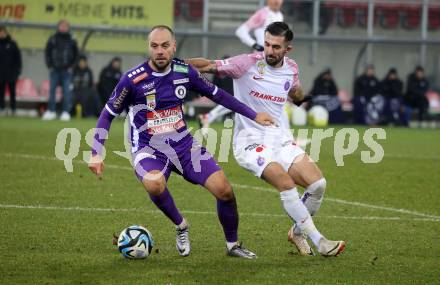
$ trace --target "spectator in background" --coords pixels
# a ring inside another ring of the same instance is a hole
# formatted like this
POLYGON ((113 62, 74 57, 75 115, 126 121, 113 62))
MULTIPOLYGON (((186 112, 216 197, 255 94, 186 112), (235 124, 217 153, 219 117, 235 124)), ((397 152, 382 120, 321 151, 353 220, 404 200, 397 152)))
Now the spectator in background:
POLYGON ((0 26, 0 92, 0 115, 5 114, 5 96, 6 86, 10 87, 9 88, 10 98, 10 104, 11 112, 14 116, 16 109, 16 82, 21 72, 22 64, 21 58, 21 54, 18 46, 8 33, 5 27, 0 26))
POLYGON ((264 7, 258 10, 244 23, 238 27, 235 33, 238 38, 246 45, 252 48, 257 51, 264 51, 264 32, 266 27, 273 22, 283 21, 284 17, 281 11, 280 11, 283 4, 283 0, 267 0, 267 6, 264 7), (255 39, 249 34, 254 31, 255 39))
POLYGON ((397 71, 395 68, 391 68, 382 82, 382 95, 384 96, 386 103, 385 111, 386 117, 386 123, 391 123, 395 125, 402 125, 402 111, 401 113, 403 98, 403 83, 398 77, 397 71))
POLYGON ((368 113, 367 110, 368 104, 374 96, 380 94, 380 83, 375 74, 375 70, 373 65, 368 65, 365 70, 363 74, 356 79, 354 85, 353 110, 355 123, 359 124, 363 124, 367 123, 367 117, 368 113))
POLYGON ((323 106, 329 113, 329 123, 335 123, 339 124, 345 122, 343 115, 341 103, 338 97, 338 89, 332 75, 331 69, 328 68, 321 73, 315 78, 311 92, 312 98, 311 106, 318 105, 323 106))
POLYGON ((89 68, 86 56, 83 55, 79 57, 78 63, 75 67, 73 73, 73 83, 74 105, 74 113, 80 116, 98 116, 100 112, 101 106, 99 98, 94 88, 93 83, 93 74, 91 69, 89 68))
POLYGON ((45 50, 45 55, 46 63, 49 69, 50 75, 50 87, 48 109, 43 115, 43 120, 52 120, 56 118, 56 103, 55 92, 57 86, 61 85, 63 91, 62 112, 60 118, 61 120, 66 121, 70 120, 70 114, 72 102, 71 91, 72 69, 76 62, 78 55, 78 49, 76 40, 72 36, 70 32, 70 26, 69 22, 65 20, 58 21, 57 32, 49 38, 45 50))
POLYGON ((121 66, 121 58, 115 56, 106 67, 104 67, 100 73, 98 88, 99 96, 101 101, 101 105, 104 105, 108 100, 115 87, 119 81, 122 75, 121 66))
POLYGON ((409 75, 407 81, 407 90, 405 96, 405 124, 408 125, 412 115, 414 109, 417 111, 417 118, 419 122, 423 121, 425 119, 429 106, 429 102, 426 96, 426 94, 429 88, 429 83, 425 76, 424 70, 422 66, 417 66, 414 72, 409 75))

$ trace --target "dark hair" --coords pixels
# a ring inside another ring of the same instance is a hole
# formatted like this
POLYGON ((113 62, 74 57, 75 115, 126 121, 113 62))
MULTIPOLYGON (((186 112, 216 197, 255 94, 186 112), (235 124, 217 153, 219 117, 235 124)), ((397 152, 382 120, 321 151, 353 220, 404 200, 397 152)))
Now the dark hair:
POLYGON ((285 22, 273 22, 266 27, 265 32, 267 32, 274 36, 282 36, 285 38, 285 42, 289 42, 293 40, 294 36, 293 32, 285 22))
POLYGON ((78 61, 82 60, 87 61, 87 56, 85 54, 82 54, 78 57, 78 61))
POLYGON ((169 31, 173 37, 175 36, 174 32, 169 26, 165 25, 155 25, 157 26, 153 26, 150 31, 150 33, 155 30, 158 29, 164 29, 169 31))
POLYGON ((0 26, 0 31, 3 31, 7 33, 7 30, 5 26, 1 25, 0 26))
POLYGON ((388 74, 396 74, 397 76, 397 69, 393 67, 389 69, 388 74))
POLYGON ((422 66, 418 65, 417 67, 416 65, 415 71, 419 71, 424 72, 424 68, 422 66))

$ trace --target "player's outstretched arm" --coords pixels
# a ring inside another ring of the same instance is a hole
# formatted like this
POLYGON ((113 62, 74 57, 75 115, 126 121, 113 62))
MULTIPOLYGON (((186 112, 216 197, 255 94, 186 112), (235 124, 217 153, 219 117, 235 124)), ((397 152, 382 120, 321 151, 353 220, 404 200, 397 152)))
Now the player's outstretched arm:
POLYGON ((95 130, 93 145, 91 150, 92 154, 88 164, 89 169, 101 180, 104 168, 104 163, 102 157, 103 147, 109 131, 112 121, 114 117, 105 107, 103 109, 97 123, 95 130))
POLYGON ((193 65, 189 72, 192 85, 191 88, 195 91, 230 110, 235 112, 257 122, 258 123, 265 126, 274 124, 274 120, 269 114, 265 113, 257 113, 251 108, 237 99, 233 96, 222 89, 217 87, 208 80, 201 74, 195 70, 193 65))
POLYGON ((210 73, 214 74, 218 72, 217 67, 215 60, 211 60, 203 58, 192 58, 190 59, 185 59, 185 61, 186 63, 191 65, 196 68, 199 72, 204 73, 210 73))

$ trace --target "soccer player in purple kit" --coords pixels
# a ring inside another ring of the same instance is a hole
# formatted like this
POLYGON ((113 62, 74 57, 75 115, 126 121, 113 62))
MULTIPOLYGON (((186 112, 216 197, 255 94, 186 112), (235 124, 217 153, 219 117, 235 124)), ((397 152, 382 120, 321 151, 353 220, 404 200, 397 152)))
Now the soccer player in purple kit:
POLYGON ((102 149, 113 118, 129 107, 130 135, 132 154, 132 163, 136 174, 154 203, 176 226, 176 247, 180 256, 188 256, 190 252, 189 225, 177 208, 167 187, 167 181, 172 171, 181 175, 190 182, 201 185, 213 194, 217 200, 217 212, 226 239, 227 255, 251 259, 256 258, 255 254, 242 246, 238 239, 238 216, 236 200, 231 186, 224 173, 210 154, 189 133, 182 112, 182 103, 188 89, 193 90, 230 109, 262 125, 269 126, 274 120, 266 113, 257 113, 253 110, 207 80, 193 67, 173 57, 176 51, 176 44, 174 34, 171 28, 161 25, 152 28, 148 37, 149 59, 125 73, 122 77, 98 119, 89 167, 100 178, 104 168, 102 157, 102 149))

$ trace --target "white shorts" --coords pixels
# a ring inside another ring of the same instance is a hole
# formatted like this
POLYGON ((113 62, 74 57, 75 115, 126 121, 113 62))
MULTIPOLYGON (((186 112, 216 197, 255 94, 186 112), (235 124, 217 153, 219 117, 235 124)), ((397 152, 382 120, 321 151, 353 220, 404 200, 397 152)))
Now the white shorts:
POLYGON ((295 144, 293 141, 287 141, 276 148, 271 146, 261 144, 257 142, 249 144, 239 144, 234 145, 234 156, 239 165, 246 169, 259 178, 262 174, 267 165, 272 162, 277 162, 283 167, 286 172, 288 171, 295 158, 305 153, 303 149, 295 144))

